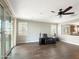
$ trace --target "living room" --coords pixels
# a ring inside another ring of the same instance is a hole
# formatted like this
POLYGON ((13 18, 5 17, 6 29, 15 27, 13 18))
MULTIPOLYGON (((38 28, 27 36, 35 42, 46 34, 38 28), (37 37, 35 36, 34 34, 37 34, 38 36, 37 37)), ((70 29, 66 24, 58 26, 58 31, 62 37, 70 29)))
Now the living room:
POLYGON ((3 59, 79 59, 79 27, 79 2, 78 0, 74 1, 76 0, 1 0, 0 3, 0 26, 1 24, 0 31, 0 58, 3 59))

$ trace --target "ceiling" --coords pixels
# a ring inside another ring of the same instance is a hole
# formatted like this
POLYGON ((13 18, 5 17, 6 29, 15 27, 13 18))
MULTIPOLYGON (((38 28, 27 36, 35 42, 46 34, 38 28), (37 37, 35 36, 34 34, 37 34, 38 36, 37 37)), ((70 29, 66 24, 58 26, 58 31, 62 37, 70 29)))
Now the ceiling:
POLYGON ((17 18, 25 19, 28 20, 32 20, 39 21, 48 22, 59 23, 72 20, 78 18, 79 16, 79 0, 10 0, 11 4, 17 18), (74 15, 64 16, 61 18, 58 16, 57 17, 57 13, 60 8, 64 9, 68 7, 69 6, 73 6, 72 10, 69 11, 73 11, 76 13, 74 15), (52 13, 49 11, 53 11, 51 10, 56 11, 56 13, 52 13))

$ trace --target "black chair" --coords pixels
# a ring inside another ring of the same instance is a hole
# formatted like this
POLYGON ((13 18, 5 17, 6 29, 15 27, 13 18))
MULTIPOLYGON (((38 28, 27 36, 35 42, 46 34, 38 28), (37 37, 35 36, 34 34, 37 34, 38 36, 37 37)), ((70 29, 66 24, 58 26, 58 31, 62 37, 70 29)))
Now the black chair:
POLYGON ((49 38, 46 40, 46 44, 56 44, 56 39, 52 38, 49 38))
POLYGON ((46 44, 45 39, 46 38, 40 38, 39 40, 39 44, 42 45, 46 44))
MULTIPOLYGON (((39 44, 46 44, 46 40, 48 39, 47 34, 44 33, 42 36, 42 37, 39 38, 39 44)), ((40 36, 41 36, 41 35, 40 34, 40 36)))

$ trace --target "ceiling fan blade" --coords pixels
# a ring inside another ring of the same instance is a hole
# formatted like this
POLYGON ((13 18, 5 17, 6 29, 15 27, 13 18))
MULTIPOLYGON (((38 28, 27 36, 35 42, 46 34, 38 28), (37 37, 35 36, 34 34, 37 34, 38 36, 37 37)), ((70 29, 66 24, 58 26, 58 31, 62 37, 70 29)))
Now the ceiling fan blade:
POLYGON ((70 6, 63 11, 63 12, 67 12, 68 10, 72 9, 72 6, 70 6))
POLYGON ((73 13, 75 12, 72 12, 68 13, 63 13, 63 15, 75 14, 73 13))

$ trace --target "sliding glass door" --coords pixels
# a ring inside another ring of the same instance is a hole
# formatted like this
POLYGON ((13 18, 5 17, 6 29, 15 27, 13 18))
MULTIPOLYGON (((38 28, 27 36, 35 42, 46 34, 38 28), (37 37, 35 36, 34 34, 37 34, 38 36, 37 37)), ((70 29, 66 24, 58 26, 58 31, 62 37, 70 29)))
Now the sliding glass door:
POLYGON ((1 59, 1 5, 0 7, 0 59, 1 59))
POLYGON ((5 55, 4 51, 5 53, 5 47, 4 49, 5 45, 6 44, 2 44, 5 43, 4 40, 5 36, 4 38, 4 10, 2 6, 0 4, 0 59, 3 59, 4 54, 5 55))
POLYGON ((10 13, 7 12, 9 11, 4 10, 4 9, 0 4, 0 59, 4 59, 4 58, 9 52, 11 48, 11 41, 12 37, 11 39, 13 33, 12 29, 14 28, 12 27, 13 25, 11 18, 10 13))
POLYGON ((6 55, 8 53, 11 48, 11 17, 7 14, 5 14, 5 39, 6 43, 5 41, 6 45, 5 43, 6 47, 6 55))
POLYGON ((0 19, 0 59, 1 59, 1 17, 0 19))

